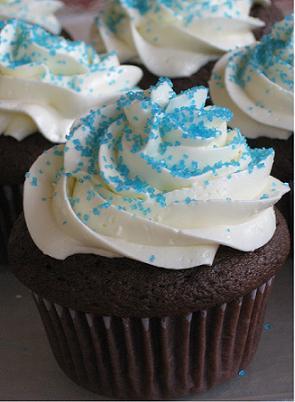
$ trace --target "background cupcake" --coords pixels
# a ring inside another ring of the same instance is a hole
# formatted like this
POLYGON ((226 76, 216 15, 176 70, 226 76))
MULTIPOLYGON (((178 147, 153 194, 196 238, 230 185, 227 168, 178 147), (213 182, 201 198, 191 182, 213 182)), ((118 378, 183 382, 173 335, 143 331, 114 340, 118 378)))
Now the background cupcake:
MULTIPOLYGON (((156 82, 159 76, 167 76, 172 78, 176 92, 197 85, 207 85, 214 62, 225 53, 239 46, 251 45, 255 40, 254 31, 265 27, 265 23, 261 20, 250 16, 252 6, 257 3, 251 0, 243 1, 175 1, 167 3, 160 0, 145 2, 129 2, 122 0, 114 0, 105 3, 94 24, 92 36, 96 47, 99 51, 109 50, 116 50, 121 62, 136 62, 144 66, 144 77, 140 84, 142 88, 147 88, 156 82)), ((265 7, 271 7, 271 11, 266 12, 273 18, 266 18, 268 26, 275 20, 281 19, 282 15, 271 2, 260 3, 255 9, 256 13, 265 7)), ((266 16, 262 11, 259 16, 266 16)))
POLYGON ((0 42, 1 87, 0 92, 0 150, 1 172, 0 177, 1 211, 0 227, 3 238, 1 244, 5 246, 11 224, 19 210, 21 189, 25 174, 37 156, 54 143, 63 143, 74 120, 93 107, 99 105, 136 85, 142 75, 138 67, 120 65, 116 56, 110 53, 100 57, 94 49, 82 42, 74 42, 50 34, 38 26, 34 26, 19 20, 9 20, 1 23, 0 42))
POLYGON ((132 92, 101 109, 93 111, 75 124, 65 145, 56 146, 39 157, 31 169, 25 184, 24 208, 27 230, 23 218, 18 221, 10 242, 12 268, 19 279, 33 291, 55 355, 62 369, 76 382, 94 391, 118 398, 142 398, 153 399, 183 395, 204 390, 235 375, 241 366, 245 367, 253 356, 259 339, 265 306, 273 277, 286 259, 289 249, 289 234, 282 217, 275 214, 273 206, 289 188, 270 175, 274 155, 272 149, 250 150, 239 130, 227 130, 227 123, 231 117, 230 110, 218 107, 205 107, 207 89, 198 87, 176 96, 169 81, 162 80, 149 92, 132 92))
POLYGON ((294 24, 293 15, 287 17, 282 21, 274 25, 271 33, 263 37, 261 42, 253 46, 234 51, 225 56, 215 65, 210 82, 210 91, 212 100, 216 104, 228 107, 233 111, 233 118, 230 124, 241 128, 243 134, 249 138, 250 146, 273 147, 276 152, 276 158, 273 169, 273 174, 284 181, 293 181, 293 135, 294 117, 293 113, 294 101, 294 83, 293 79, 294 69, 294 24))
POLYGON ((3 0, 0 4, 0 19, 2 20, 14 18, 20 19, 32 24, 36 24, 47 30, 49 32, 56 35, 65 34, 65 36, 69 36, 64 30, 62 33, 62 28, 60 23, 55 14, 63 7, 63 2, 56 0, 23 0, 19 1, 15 0, 3 0))

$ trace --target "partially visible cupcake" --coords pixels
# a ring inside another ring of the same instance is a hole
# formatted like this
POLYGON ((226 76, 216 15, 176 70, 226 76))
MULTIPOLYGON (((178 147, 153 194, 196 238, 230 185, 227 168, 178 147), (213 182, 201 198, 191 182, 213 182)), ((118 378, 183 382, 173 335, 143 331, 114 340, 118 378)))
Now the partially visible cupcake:
MULTIPOLYGON (((282 14, 270 1, 236 0, 224 1, 226 0, 202 1, 198 0, 172 1, 154 0, 141 2, 121 0, 113 0, 105 2, 92 28, 92 36, 94 44, 98 51, 105 51, 116 50, 121 62, 137 63, 143 66, 144 76, 140 86, 144 89, 156 83, 159 76, 165 76, 173 78, 174 88, 176 92, 198 85, 207 85, 214 62, 227 52, 237 47, 249 45, 255 42, 254 31, 266 26, 262 20, 250 16, 253 5, 260 4, 254 9, 257 11, 264 8, 271 8, 270 14, 277 20, 282 19, 282 14)), ((271 21, 267 18, 268 28, 271 21)))
MULTIPOLYGON (((20 19, 29 23, 38 25, 45 29, 49 32, 53 34, 58 35, 62 34, 62 28, 60 23, 56 16, 56 12, 63 7, 63 2, 56 0, 2 0, 0 3, 0 20, 12 19, 13 18, 20 19)), ((67 37, 67 33, 63 32, 67 37)))
POLYGON ((270 34, 263 37, 261 41, 255 45, 236 50, 226 55, 215 65, 210 82, 210 91, 212 100, 216 104, 230 108, 233 112, 233 118, 230 124, 235 127, 240 127, 244 135, 249 138, 249 144, 253 146, 273 147, 276 152, 276 158, 273 169, 273 174, 284 181, 292 181, 294 164, 293 150, 294 104, 294 83, 293 79, 294 69, 294 21, 293 15, 287 17, 279 23, 275 24, 270 34))
POLYGON ((111 53, 101 56, 97 54, 93 48, 81 42, 74 42, 50 34, 37 25, 32 25, 20 20, 9 20, 0 23, 0 126, 0 230, 1 244, 5 247, 12 222, 20 209, 21 201, 21 187, 26 173, 36 157, 53 144, 64 142, 74 120, 88 111, 93 107, 101 105, 108 100, 118 97, 121 93, 134 87, 139 81, 142 75, 141 70, 134 66, 121 66, 116 56, 111 53))
POLYGON ((230 110, 214 106, 205 107, 208 89, 199 86, 175 96, 170 80, 162 80, 147 92, 133 91, 102 108, 94 110, 74 125, 65 145, 55 146, 37 159, 26 179, 24 195, 25 222, 21 216, 11 236, 10 255, 13 273, 33 292, 56 359, 67 375, 79 384, 100 394, 122 399, 158 399, 184 396, 190 393, 203 391, 234 376, 252 360, 260 337, 266 304, 274 277, 282 266, 289 252, 289 234, 283 217, 274 210, 274 204, 290 189, 270 175, 274 154, 272 149, 250 149, 239 129, 229 130, 227 124, 231 117, 230 110))

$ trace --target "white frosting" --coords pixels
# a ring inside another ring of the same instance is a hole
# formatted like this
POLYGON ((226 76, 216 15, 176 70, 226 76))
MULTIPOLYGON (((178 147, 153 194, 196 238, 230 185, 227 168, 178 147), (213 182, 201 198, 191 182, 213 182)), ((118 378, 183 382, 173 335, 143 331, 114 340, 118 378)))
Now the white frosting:
POLYGON ((53 0, 0 0, 0 20, 11 18, 21 19, 27 22, 39 25, 48 31, 54 34, 60 34, 61 30, 61 26, 55 14, 57 11, 63 7, 63 3, 61 1, 53 0))
POLYGON ((22 21, 11 20, 6 23, 2 23, 0 35, 0 134, 8 135, 20 140, 33 133, 39 132, 49 141, 57 143, 65 142, 65 138, 75 118, 79 117, 87 112, 92 108, 117 97, 125 91, 134 87, 141 80, 142 72, 137 66, 120 66, 118 59, 114 54, 99 56, 93 48, 81 42, 73 42, 60 37, 51 35, 38 26, 32 26, 22 21))
MULTIPOLYGON (((155 75, 173 77, 190 76, 210 61, 217 59, 224 53, 236 48, 254 43, 255 39, 252 30, 265 25, 262 21, 249 16, 251 6, 258 1, 250 0, 213 0, 207 1, 193 0, 156 0, 139 2, 126 0, 113 0, 106 3, 104 9, 100 12, 92 29, 92 37, 94 45, 100 51, 109 50, 116 50, 121 62, 130 61, 136 61, 142 63, 155 75)), ((259 2, 267 5, 269 1, 259 2)))
POLYGON ((210 82, 210 90, 212 99, 215 104, 222 105, 231 109, 234 115, 231 123, 234 127, 238 126, 247 137, 256 138, 261 136, 282 139, 288 139, 292 133, 294 125, 294 98, 293 77, 294 71, 293 16, 285 18, 282 22, 275 24, 271 33, 263 38, 261 43, 235 51, 225 56, 218 61, 214 68, 210 82))
POLYGON ((273 206, 290 188, 270 176, 273 160, 273 150, 250 150, 239 130, 227 130, 227 122, 232 116, 228 110, 216 107, 204 107, 208 91, 201 86, 176 96, 168 80, 162 80, 149 92, 131 92, 114 103, 90 113, 74 125, 65 147, 60 145, 43 154, 34 164, 25 182, 24 209, 27 225, 33 240, 42 252, 59 260, 78 253, 89 253, 110 257, 129 257, 161 268, 182 269, 212 263, 219 246, 225 245, 244 251, 252 251, 266 244, 274 234, 276 222, 273 206))

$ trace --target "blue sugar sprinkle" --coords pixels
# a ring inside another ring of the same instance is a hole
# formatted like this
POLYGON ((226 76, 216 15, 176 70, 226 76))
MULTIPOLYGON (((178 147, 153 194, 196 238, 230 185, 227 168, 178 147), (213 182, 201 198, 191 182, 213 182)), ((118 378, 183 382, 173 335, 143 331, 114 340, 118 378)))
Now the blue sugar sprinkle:
POLYGON ((190 197, 186 197, 184 201, 186 205, 187 205, 191 204, 192 200, 190 197))
POLYGON ((92 211, 95 216, 99 216, 101 213, 100 209, 96 207, 95 209, 94 207, 92 211))
POLYGON ((247 376, 248 372, 247 374, 247 371, 242 369, 243 370, 240 370, 238 374, 240 377, 244 377, 247 376))
POLYGON ((267 322, 266 324, 265 322, 263 327, 265 331, 270 331, 272 328, 272 324, 267 322))
POLYGON ((84 223, 87 223, 89 220, 90 216, 88 214, 84 214, 83 217, 83 219, 82 219, 84 223))
POLYGON ((38 185, 38 178, 36 177, 32 177, 31 183, 29 183, 33 186, 31 187, 37 187, 38 185))
POLYGON ((155 255, 151 255, 149 258, 149 262, 151 263, 155 261, 156 258, 155 255))

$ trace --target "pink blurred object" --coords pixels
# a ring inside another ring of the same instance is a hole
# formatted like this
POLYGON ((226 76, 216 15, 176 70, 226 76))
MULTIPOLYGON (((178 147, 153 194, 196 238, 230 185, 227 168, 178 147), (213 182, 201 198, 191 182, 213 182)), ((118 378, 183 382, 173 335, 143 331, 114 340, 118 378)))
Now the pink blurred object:
POLYGON ((103 1, 101 0, 63 0, 63 1, 68 8, 75 9, 81 9, 89 11, 94 11, 99 9, 103 1))
POLYGON ((292 0, 274 0, 275 3, 277 7, 281 9, 284 13, 285 15, 289 14, 293 12, 294 5, 294 1, 292 0))

